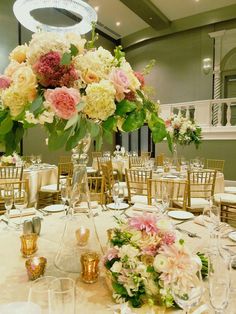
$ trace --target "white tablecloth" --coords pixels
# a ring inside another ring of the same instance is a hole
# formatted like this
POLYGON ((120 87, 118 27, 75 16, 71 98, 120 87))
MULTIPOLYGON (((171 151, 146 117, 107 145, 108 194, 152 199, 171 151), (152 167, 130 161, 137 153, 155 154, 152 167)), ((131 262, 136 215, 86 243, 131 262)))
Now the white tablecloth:
POLYGON ((41 186, 53 184, 57 183, 58 168, 54 165, 45 165, 44 167, 37 169, 38 168, 32 169, 24 169, 23 175, 23 179, 28 179, 29 181, 29 199, 30 203, 36 202, 37 200, 37 196, 39 189, 40 191, 41 186))
MULTIPOLYGON (((101 275, 98 282, 90 285, 82 283, 78 278, 79 274, 69 274, 61 272, 55 267, 53 263, 54 257, 58 247, 64 226, 65 220, 60 219, 61 213, 45 217, 42 223, 42 228, 41 235, 38 241, 38 249, 36 256, 43 256, 47 258, 48 263, 45 275, 51 275, 59 277, 68 276, 77 280, 77 292, 76 305, 77 307, 76 314, 90 314, 94 313, 99 314, 113 313, 113 311, 108 309, 108 305, 114 305, 110 292, 107 286, 103 275, 101 275)), ((25 265, 26 259, 21 256, 19 234, 15 231, 4 231, 5 226, 3 222, 0 225, 0 244, 1 252, 0 275, 0 304, 16 301, 26 301, 30 285, 26 272, 25 265)), ((184 229, 190 230, 199 234, 202 239, 194 238, 190 238, 186 235, 182 235, 190 248, 195 252, 206 246, 207 240, 207 231, 205 227, 196 224, 192 222, 187 222, 182 225, 184 229)), ((96 224, 100 240, 104 249, 106 245, 106 230, 114 226, 114 212, 102 212, 95 219, 96 224)), ((141 313, 150 314, 150 310, 135 310, 135 313, 141 313)), ((171 310, 166 313, 176 313, 181 311, 171 310)), ((236 313, 228 311, 227 314, 231 314, 236 313)), ((209 310, 208 314, 213 312, 209 310)), ((226 241, 233 243, 229 240, 226 241)))

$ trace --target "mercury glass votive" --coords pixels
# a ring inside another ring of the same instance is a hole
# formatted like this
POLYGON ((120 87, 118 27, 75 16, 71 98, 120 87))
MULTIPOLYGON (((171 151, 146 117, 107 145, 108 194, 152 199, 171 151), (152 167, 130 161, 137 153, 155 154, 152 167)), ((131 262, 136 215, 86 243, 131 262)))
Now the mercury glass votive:
POLYGON ((86 245, 88 242, 90 234, 90 230, 89 229, 84 227, 81 227, 75 231, 76 235, 77 242, 79 246, 86 246, 86 245))
POLYGON ((29 280, 35 280, 44 275, 45 270, 47 262, 47 259, 43 257, 33 257, 26 260, 25 265, 26 267, 29 280))
POLYGON ((95 252, 86 252, 81 255, 81 262, 82 270, 81 275, 82 281, 84 281, 86 283, 92 283, 96 282, 99 276, 99 263, 100 259, 99 254, 98 254, 95 252))
POLYGON ((20 236, 21 242, 21 250, 23 257, 29 257, 33 255, 37 250, 37 242, 38 236, 36 233, 32 233, 30 234, 22 234, 24 235, 20 236))

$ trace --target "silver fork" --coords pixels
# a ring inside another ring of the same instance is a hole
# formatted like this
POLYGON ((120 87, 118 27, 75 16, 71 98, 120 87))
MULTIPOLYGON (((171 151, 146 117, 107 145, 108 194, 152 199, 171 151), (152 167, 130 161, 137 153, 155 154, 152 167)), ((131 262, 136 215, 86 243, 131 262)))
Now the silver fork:
POLYGON ((189 231, 182 229, 178 227, 175 229, 186 234, 190 237, 195 238, 202 238, 199 236, 195 233, 193 233, 189 231))

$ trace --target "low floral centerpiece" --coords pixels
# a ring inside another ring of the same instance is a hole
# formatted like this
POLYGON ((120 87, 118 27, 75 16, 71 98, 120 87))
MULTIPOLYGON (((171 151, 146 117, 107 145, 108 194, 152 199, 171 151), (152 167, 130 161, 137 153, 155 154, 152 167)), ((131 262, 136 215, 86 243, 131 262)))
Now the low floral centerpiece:
POLYGON ((21 157, 15 152, 11 155, 4 155, 0 157, 0 164, 3 165, 15 165, 20 162, 21 162, 21 157))
POLYGON ((166 126, 173 143, 183 145, 189 145, 192 143, 194 143, 197 149, 201 141, 201 127, 197 125, 194 121, 184 116, 183 116, 180 111, 178 114, 172 114, 170 118, 166 120, 166 126))
POLYGON ((97 148, 101 146, 103 137, 112 141, 112 133, 117 130, 128 132, 138 129, 146 122, 152 132, 152 138, 155 143, 163 140, 167 135, 164 121, 158 115, 158 103, 151 101, 145 92, 145 80, 144 75, 150 71, 148 65, 143 72, 135 72, 125 58, 125 54, 120 46, 114 50, 114 55, 102 47, 95 48, 94 43, 97 36, 93 28, 91 41, 87 41, 75 33, 53 33, 41 32, 33 34, 31 43, 18 46, 10 54, 10 63, 5 70, 4 74, 0 76, 0 140, 6 147, 6 153, 11 154, 18 146, 26 130, 36 125, 43 125, 48 134, 48 147, 55 150, 64 147, 68 151, 76 146, 78 142, 88 134, 96 141, 97 148))
POLYGON ((163 306, 167 308, 172 307, 175 305, 171 291, 171 283, 178 281, 179 285, 185 287, 190 284, 189 275, 195 274, 202 266, 201 259, 204 259, 204 255, 195 255, 190 252, 186 246, 183 239, 179 237, 170 220, 166 217, 146 213, 123 220, 117 220, 118 224, 118 228, 113 229, 109 236, 109 241, 110 247, 104 257, 104 264, 113 292, 113 297, 117 303, 123 303, 128 302, 134 307, 140 307, 145 304, 163 306))

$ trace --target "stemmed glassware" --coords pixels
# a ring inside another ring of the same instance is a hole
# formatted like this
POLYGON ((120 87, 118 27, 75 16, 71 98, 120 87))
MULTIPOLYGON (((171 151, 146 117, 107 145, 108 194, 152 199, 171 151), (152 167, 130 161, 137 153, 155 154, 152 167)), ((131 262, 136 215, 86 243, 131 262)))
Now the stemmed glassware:
POLYGON ((115 205, 115 209, 118 210, 119 206, 119 194, 120 190, 119 192, 120 185, 119 187, 119 182, 115 182, 115 184, 113 186, 112 191, 112 195, 115 205))
POLYGON ((208 274, 209 286, 210 300, 211 304, 214 309, 216 314, 223 314, 228 304, 230 288, 230 264, 229 260, 225 259, 218 254, 210 254, 208 258, 208 274))
POLYGON ((9 227, 10 221, 10 212, 13 206, 13 186, 11 185, 6 185, 6 186, 3 192, 4 194, 4 205, 6 210, 6 214, 5 214, 8 224, 9 227))
POLYGON ((154 204, 160 213, 165 214, 167 210, 169 207, 170 202, 170 198, 168 192, 167 185, 163 183, 159 192, 158 190, 154 198, 154 204))
POLYGON ((171 292, 175 302, 184 310, 184 313, 188 314, 191 308, 198 305, 200 302, 203 292, 203 287, 201 274, 201 270, 200 269, 195 272, 188 274, 188 278, 186 282, 182 283, 180 279, 178 280, 174 280, 171 284, 171 292))
POLYGON ((22 217, 23 211, 27 206, 28 202, 28 198, 27 193, 25 190, 17 190, 19 191, 15 191, 14 196, 14 205, 17 210, 19 210, 20 219, 18 224, 17 222, 18 230, 22 224, 22 217))
POLYGON ((61 217, 65 218, 67 215, 67 209, 66 205, 70 206, 69 205, 70 201, 71 190, 71 186, 68 180, 61 182, 61 198, 63 206, 64 211, 64 215, 61 217))

